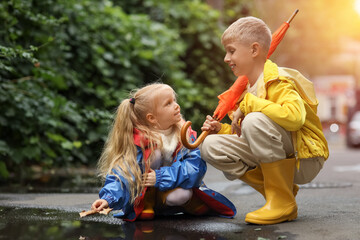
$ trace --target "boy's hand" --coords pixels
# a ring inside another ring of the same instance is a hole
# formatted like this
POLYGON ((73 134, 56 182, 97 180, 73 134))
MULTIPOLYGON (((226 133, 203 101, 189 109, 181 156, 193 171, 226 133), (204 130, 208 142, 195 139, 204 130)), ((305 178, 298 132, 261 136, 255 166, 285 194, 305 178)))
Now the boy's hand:
POLYGON ((232 134, 236 133, 240 138, 241 132, 241 122, 244 117, 244 115, 241 111, 239 107, 234 113, 233 116, 233 120, 231 124, 231 128, 232 134), (240 119, 240 123, 239 125, 239 121, 240 119))
POLYGON ((143 178, 142 180, 145 187, 150 187, 155 186, 156 182, 156 174, 154 170, 150 169, 150 172, 146 173, 148 174, 143 174, 143 178))
POLYGON ((221 129, 221 123, 214 119, 209 115, 207 115, 206 120, 203 125, 201 129, 203 131, 209 131, 209 134, 217 134, 221 129))
POLYGON ((91 209, 94 210, 98 211, 98 212, 109 206, 107 201, 104 199, 99 199, 97 200, 92 204, 91 209))

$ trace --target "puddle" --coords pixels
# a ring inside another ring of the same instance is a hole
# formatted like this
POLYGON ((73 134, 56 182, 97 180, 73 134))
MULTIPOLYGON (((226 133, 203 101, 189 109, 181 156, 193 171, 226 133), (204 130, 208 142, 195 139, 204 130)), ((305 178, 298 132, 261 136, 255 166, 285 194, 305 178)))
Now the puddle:
MULTIPOLYGON (((220 225, 212 231, 208 232, 206 228, 201 227, 195 230, 189 229, 191 224, 185 222, 190 217, 177 217, 171 219, 175 222, 169 223, 169 218, 162 218, 158 221, 140 221, 132 223, 122 221, 109 216, 86 218, 80 219, 78 213, 72 213, 55 210, 45 209, 9 208, 0 208, 0 239, 20 239, 24 240, 43 239, 49 240, 50 239, 77 239, 88 240, 92 239, 96 240, 105 239, 197 239, 228 239, 226 238, 221 238, 216 232, 222 229, 227 231, 226 224, 220 225), (174 229, 174 226, 181 226, 184 228, 174 229)), ((233 224, 228 225, 233 225, 232 230, 238 231, 240 227, 233 224)))
POLYGON ((11 208, 0 208, 0 239, 17 239, 22 240, 45 239, 49 240, 52 239, 79 239, 83 234, 88 239, 126 239, 124 238, 117 238, 124 236, 122 229, 105 223, 98 223, 85 222, 80 220, 77 213, 71 213, 54 210, 44 209, 33 209, 11 208))
POLYGON ((295 239, 295 235, 287 232, 283 233, 275 232, 279 229, 274 226, 265 226, 261 227, 254 225, 241 224, 234 220, 208 217, 200 218, 196 218, 183 215, 168 217, 159 217, 152 221, 124 222, 111 216, 103 216, 84 218, 80 219, 78 213, 74 212, 69 212, 47 209, 18 208, 0 207, 0 239, 12 239, 27 240, 40 239, 52 240, 65 239, 96 240, 109 239, 113 240, 128 239, 148 239, 176 240, 197 239, 202 240, 219 239, 223 240, 230 239, 295 239))

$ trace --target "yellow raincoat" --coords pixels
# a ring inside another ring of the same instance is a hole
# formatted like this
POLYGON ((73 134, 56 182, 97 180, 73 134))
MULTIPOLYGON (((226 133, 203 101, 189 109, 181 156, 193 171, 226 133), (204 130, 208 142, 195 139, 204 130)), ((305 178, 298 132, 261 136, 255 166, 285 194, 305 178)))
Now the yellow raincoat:
MULTIPOLYGON (((295 132, 294 137, 298 158, 302 159, 316 157, 323 157, 327 159, 329 155, 328 145, 323 133, 321 123, 317 115, 318 100, 316 98, 312 82, 306 79, 302 74, 297 71, 292 69, 279 67, 274 63, 269 60, 267 60, 264 66, 264 81, 258 82, 257 91, 257 97, 249 93, 245 93, 240 97, 241 101, 239 107, 246 117, 247 113, 256 112, 261 112, 271 119, 286 130, 291 132, 295 132)), ((218 134, 231 134, 231 126, 227 124, 222 124, 222 128, 218 134)), ((232 118, 232 114, 228 115, 232 118)))

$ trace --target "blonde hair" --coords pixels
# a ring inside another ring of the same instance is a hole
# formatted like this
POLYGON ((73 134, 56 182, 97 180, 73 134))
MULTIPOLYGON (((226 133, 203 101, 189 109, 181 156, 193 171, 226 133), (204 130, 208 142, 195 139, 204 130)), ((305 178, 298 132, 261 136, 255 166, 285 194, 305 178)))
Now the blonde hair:
POLYGON ((250 17, 246 17, 240 18, 229 26, 224 32, 222 36, 222 42, 223 46, 227 42, 237 41, 243 44, 251 44, 257 41, 267 54, 269 50, 271 42, 271 32, 267 25, 259 18, 248 16, 250 17))
MULTIPOLYGON (((134 143, 133 132, 135 127, 141 132, 143 140, 147 140, 149 145, 145 146, 142 140, 140 148, 144 154, 145 147, 150 148, 151 155, 147 158, 150 160, 155 148, 162 146, 161 137, 150 124, 147 120, 146 115, 155 111, 157 106, 157 100, 161 95, 162 90, 168 88, 172 89, 169 85, 158 83, 153 83, 130 93, 130 98, 134 98, 134 103, 130 102, 130 99, 123 100, 117 109, 114 120, 102 153, 98 162, 98 166, 99 176, 105 179, 108 174, 113 175, 119 178, 118 173, 128 181, 130 194, 130 202, 133 203, 138 195, 143 191, 142 180, 142 169, 146 174, 150 167, 150 163, 145 161, 145 153, 143 156, 141 169, 137 161, 137 149, 134 143)), ((180 123, 174 127, 180 141, 180 130, 181 128, 180 123)))

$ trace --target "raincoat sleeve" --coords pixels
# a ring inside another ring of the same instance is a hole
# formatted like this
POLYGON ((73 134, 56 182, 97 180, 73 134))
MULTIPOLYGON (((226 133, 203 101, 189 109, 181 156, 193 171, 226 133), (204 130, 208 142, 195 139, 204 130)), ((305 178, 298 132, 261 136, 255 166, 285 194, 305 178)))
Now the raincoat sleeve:
POLYGON ((188 189, 195 187, 199 187, 206 171, 206 164, 204 160, 200 156, 200 152, 198 148, 193 150, 189 150, 183 147, 180 152, 177 154, 176 158, 171 166, 166 167, 162 167, 155 171, 156 175, 156 182, 155 187, 159 188, 160 191, 164 191, 173 189, 177 187, 188 189))
POLYGON ((231 134, 231 126, 230 124, 222 123, 221 124, 221 128, 219 132, 216 134, 231 134))
POLYGON ((305 121, 306 116, 306 112, 305 107, 303 100, 298 93, 290 83, 284 80, 276 80, 268 86, 267 93, 267 99, 263 99, 256 96, 250 93, 246 94, 239 107, 246 117, 247 113, 256 112, 261 112, 267 116, 271 119, 276 123, 288 131, 296 131, 300 129, 303 125, 305 121))
MULTIPOLYGON (((130 194, 128 190, 128 185, 126 181, 123 177, 119 175, 121 181, 114 175, 108 175, 106 177, 105 183, 99 194, 99 198, 104 199, 108 202, 110 208, 112 208, 116 210, 125 209, 129 203, 130 195, 130 194)), ((118 172, 115 173, 118 174, 118 172)))
MULTIPOLYGON (((118 170, 113 169, 113 171, 117 176, 108 174, 106 177, 105 183, 103 187, 99 193, 99 197, 108 201, 109 207, 118 210, 122 209, 124 211, 130 207, 130 194, 128 181, 124 178, 118 170)), ((140 147, 137 147, 137 161, 140 168, 141 160, 143 156, 142 152, 140 147)))

